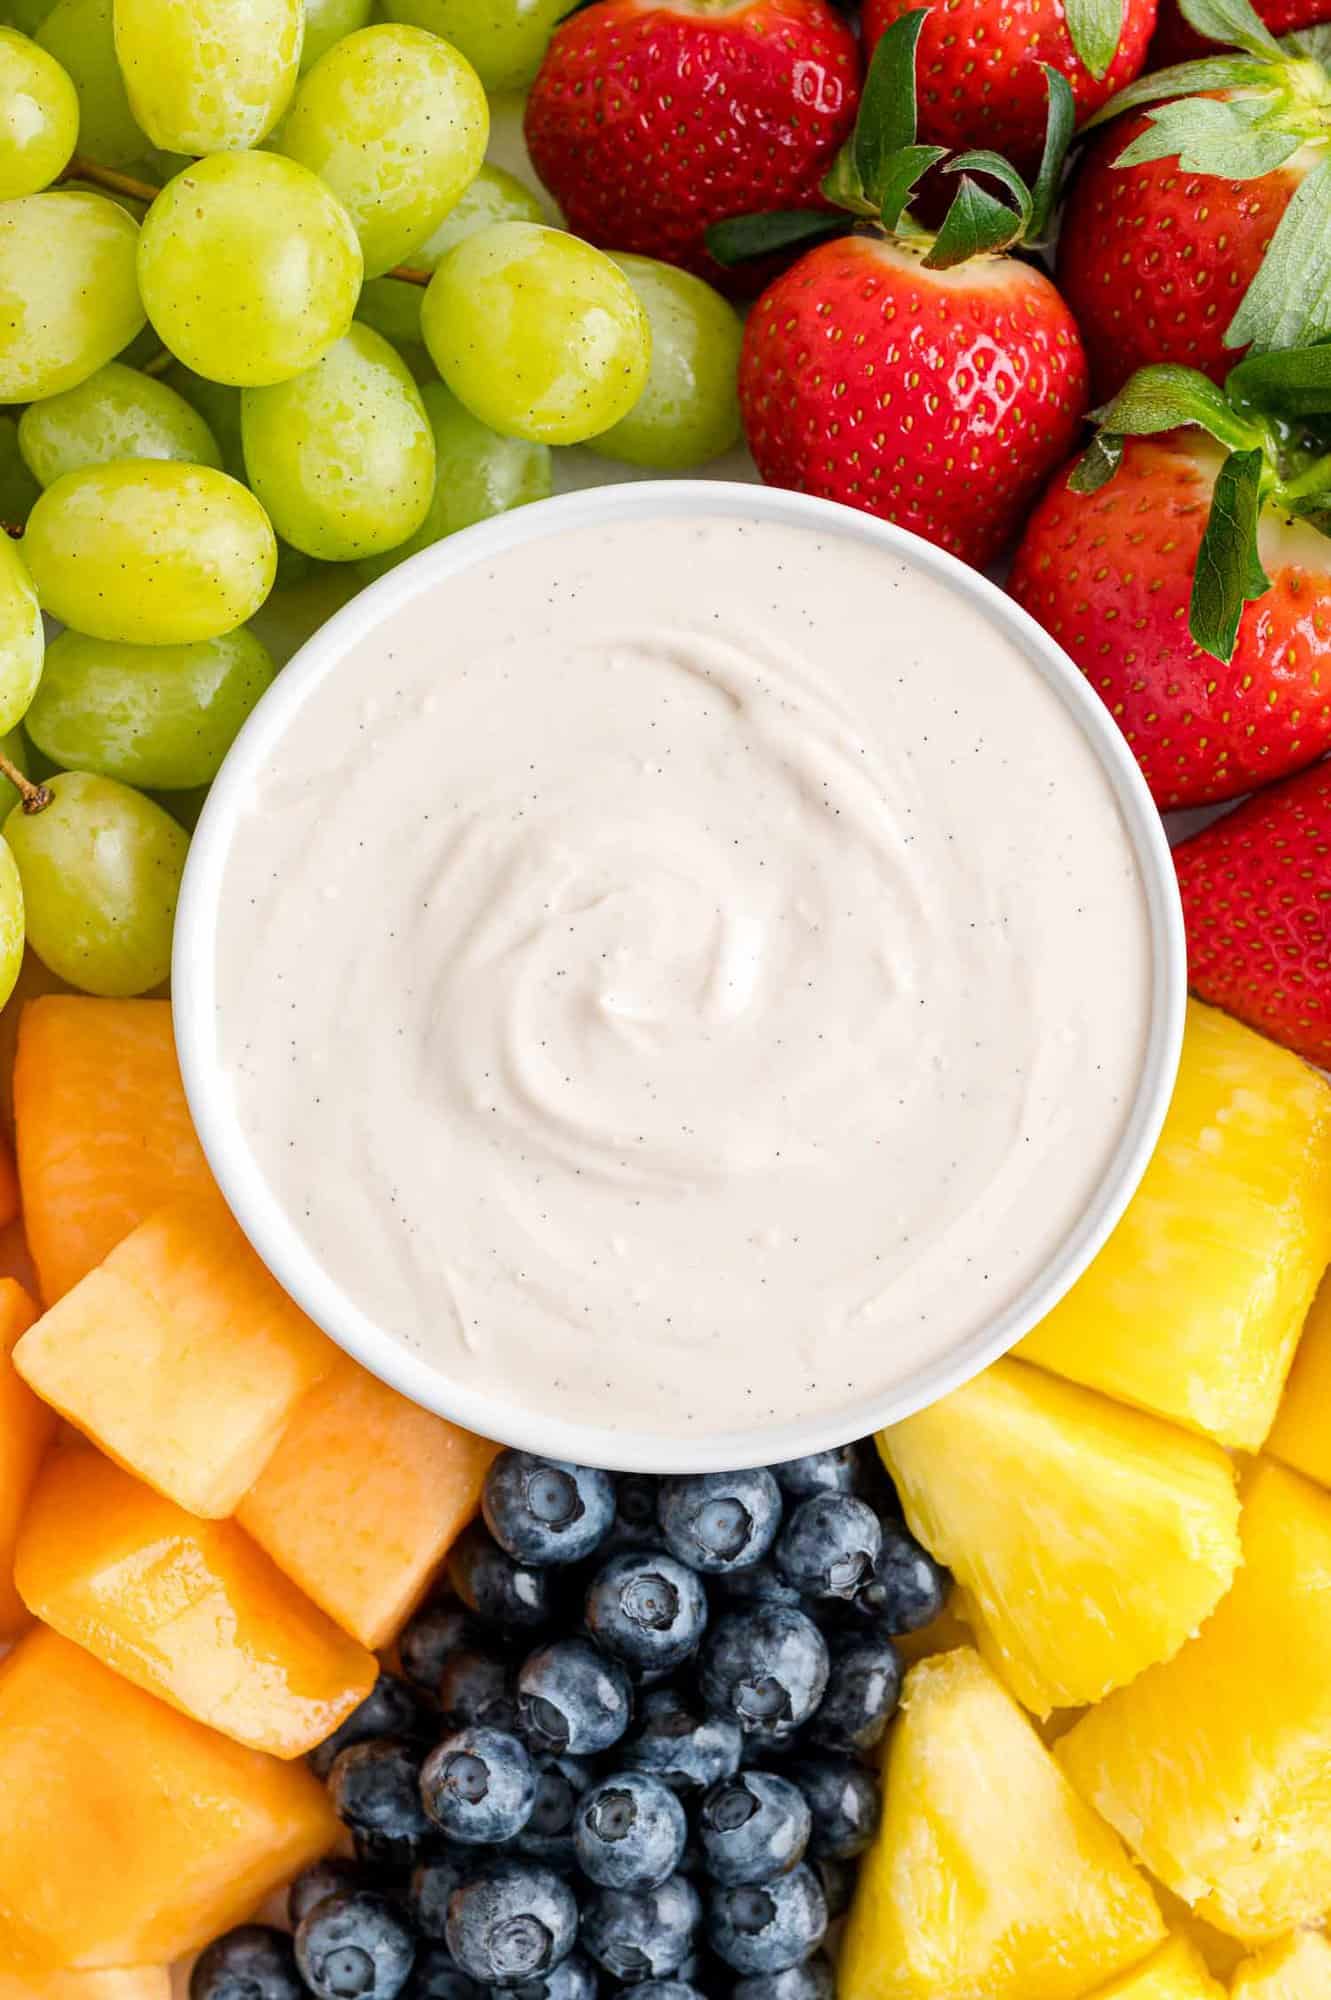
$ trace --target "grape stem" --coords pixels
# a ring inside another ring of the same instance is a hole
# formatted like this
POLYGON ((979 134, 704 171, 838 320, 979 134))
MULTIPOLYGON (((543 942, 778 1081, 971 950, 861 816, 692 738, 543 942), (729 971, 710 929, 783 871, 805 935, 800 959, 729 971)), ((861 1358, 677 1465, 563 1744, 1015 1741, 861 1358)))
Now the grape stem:
POLYGON ((48 786, 30 781, 4 753, 0 751, 0 774, 7 778, 19 794, 24 815, 32 816, 41 813, 53 802, 53 794, 48 786))
POLYGON ((5 521, 0 523, 0 530, 8 537, 13 540, 22 540, 25 530, 21 524, 5 521))
MULTIPOLYGON (((149 205, 161 191, 159 187, 105 166, 82 155, 74 154, 61 176, 62 180, 84 181, 149 205)), ((395 266, 383 275, 422 287, 428 287, 432 275, 430 271, 408 266, 395 266)))

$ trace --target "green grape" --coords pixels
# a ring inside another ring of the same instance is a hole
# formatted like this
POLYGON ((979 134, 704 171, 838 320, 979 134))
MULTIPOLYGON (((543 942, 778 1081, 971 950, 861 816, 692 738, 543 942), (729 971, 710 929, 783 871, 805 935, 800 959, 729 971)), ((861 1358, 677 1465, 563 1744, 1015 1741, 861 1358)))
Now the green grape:
MULTIPOLYGON (((23 962, 25 934, 25 913, 21 877, 11 849, 0 838, 0 1007, 6 1003, 14 990, 23 962)), ((13 787, 3 780, 5 789, 12 791, 13 787)))
POLYGON ((40 680, 43 660, 44 633, 37 592, 30 571, 12 540, 0 535, 0 731, 9 732, 22 720, 40 680))
POLYGON ((431 234, 470 183, 483 160, 489 129, 488 105, 479 79, 465 59, 441 39, 414 27, 388 24, 365 27, 337 42, 300 81, 277 143, 281 151, 322 177, 350 214, 360 237, 367 276, 376 276, 402 261, 431 234))
POLYGON ((109 778, 86 772, 67 772, 49 779, 52 802, 38 813, 11 812, 3 830, 21 879, 28 940, 44 965, 75 988, 103 997, 129 998, 160 986, 169 974, 174 914, 189 841, 186 833, 168 813, 140 793, 109 778))
POLYGON ((0 412, 0 527, 22 528, 40 490, 19 453, 17 423, 12 415, 0 412))
POLYGON ((199 375, 178 361, 172 361, 163 378, 202 417, 219 448, 223 469, 243 482, 246 478, 241 437, 240 391, 235 385, 222 384, 199 375))
POLYGON ((37 35, 38 43, 62 64, 74 84, 80 107, 78 142, 84 155, 106 167, 124 168, 141 163, 150 151, 150 143, 133 116, 114 48, 112 0, 57 0, 37 35))
POLYGON ((242 431, 250 484, 267 509, 278 533, 298 550, 328 561, 350 561, 390 549, 417 530, 429 507, 435 472, 434 438, 419 393, 409 371, 390 345, 371 329, 358 324, 317 366, 287 383, 242 394, 242 431))
POLYGON ((92 771, 144 789, 178 791, 208 784, 216 774, 235 736, 277 671, 264 646, 244 627, 216 638, 183 646, 118 645, 66 630, 50 644, 41 684, 24 722, 29 739, 60 768, 92 771))
POLYGON ((244 486, 214 468, 143 459, 90 466, 68 474, 46 489, 31 512, 23 548, 43 608, 76 630, 97 638, 155 645, 179 644, 216 637, 247 621, 268 594, 275 572, 277 544, 263 507, 244 486))
POLYGON ((374 10, 374 0, 305 0, 305 30, 299 70, 303 74, 337 42, 349 34, 369 24, 374 10))
POLYGON ((72 155, 78 134, 79 106, 73 83, 59 63, 37 44, 16 31, 0 28, 0 200, 36 193, 58 177, 72 155))
POLYGON ((256 146, 278 121, 295 87, 303 33, 303 0, 114 0, 114 43, 131 109, 136 121, 157 146, 185 154, 206 154, 256 146))
POLYGON ((267 152, 218 153, 175 176, 155 202, 144 224, 139 257, 139 280, 148 314, 167 349, 197 373, 223 383, 251 386, 280 382, 311 366, 345 334, 354 313, 362 276, 361 252, 349 217, 318 179, 295 161, 267 152))
POLYGON ((498 435, 470 414, 443 383, 436 381, 422 387, 421 396, 435 438, 436 476, 429 511, 416 533, 398 547, 361 565, 364 575, 374 578, 456 530, 551 495, 551 450, 542 444, 498 435))
POLYGON ((55 0, 7 0, 7 4, 1 9, 5 22, 27 35, 35 36, 52 9, 55 0))
MULTIPOLYGON (((413 268, 432 273, 445 254, 467 236, 495 222, 514 220, 536 222, 547 220, 542 201, 516 177, 502 168, 485 163, 441 224, 410 256, 413 268)), ((421 287, 408 282, 386 277, 369 280, 363 288, 356 316, 398 345, 420 343, 421 287)))
POLYGON ((422 304, 422 330, 430 353, 443 379, 474 415, 500 433, 556 444, 576 444, 609 428, 633 407, 647 380, 651 349, 649 322, 631 284, 608 255, 573 236, 546 225, 506 221, 468 236, 440 262, 422 304))
POLYGON ((470 61, 489 93, 522 90, 534 80, 554 28, 569 9, 569 0, 384 0, 384 10, 390 20, 413 24, 446 39, 470 61))
POLYGON ((705 464, 735 446, 741 434, 737 375, 743 328, 738 315, 726 300, 702 279, 654 259, 618 253, 614 259, 633 287, 651 322, 651 363, 646 388, 627 415, 589 442, 592 450, 601 455, 663 471, 678 471, 705 464))
POLYGON ((177 392, 162 381, 114 361, 74 388, 29 407, 19 421, 19 444, 27 464, 43 487, 83 466, 123 459, 152 458, 221 467, 220 449, 203 419, 177 392))
POLYGON ((134 270, 139 230, 121 208, 99 195, 50 189, 0 205, 0 331, 0 404, 32 401, 65 391, 87 378, 126 347, 145 323, 134 270))
MULTIPOLYGON (((26 738, 21 728, 17 728, 0 737, 0 754, 21 773, 26 777, 31 775, 31 759, 26 738)), ((0 773, 0 826, 20 799, 19 791, 9 778, 0 773)))

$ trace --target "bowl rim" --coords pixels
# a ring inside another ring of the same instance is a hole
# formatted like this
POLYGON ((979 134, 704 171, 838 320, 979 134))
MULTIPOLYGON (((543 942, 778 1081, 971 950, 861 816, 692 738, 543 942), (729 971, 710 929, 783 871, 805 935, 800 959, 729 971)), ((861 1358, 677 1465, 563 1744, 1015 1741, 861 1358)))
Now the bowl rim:
POLYGON ((191 844, 177 911, 172 966, 173 1020, 186 1096, 202 1146, 223 1195, 258 1256, 313 1321, 367 1370, 427 1410, 504 1444, 564 1460, 626 1471, 698 1473, 771 1463, 842 1444, 905 1418, 953 1389, 1010 1350, 1063 1297, 1105 1241, 1141 1179, 1162 1127, 1177 1072, 1185 1017, 1186 955, 1181 905, 1164 825, 1126 740, 1091 685, 1050 635, 992 581, 933 544, 876 517, 815 496, 734 481, 663 479, 595 486, 522 507, 455 533, 397 566, 338 611, 293 655, 243 726, 209 794, 191 844), (608 1410, 575 1423, 460 1384, 369 1318, 321 1267, 282 1209, 247 1146, 217 1050, 216 912, 236 819, 254 771, 290 726, 313 688, 404 604, 462 571, 527 543, 576 528, 656 518, 711 515, 822 529, 908 560, 979 609, 1019 647, 1073 714, 1111 782, 1143 879, 1152 949, 1150 1027, 1133 1107, 1094 1196, 1055 1254, 1009 1306, 948 1351, 849 1406, 758 1428, 685 1436, 623 1429, 608 1410))

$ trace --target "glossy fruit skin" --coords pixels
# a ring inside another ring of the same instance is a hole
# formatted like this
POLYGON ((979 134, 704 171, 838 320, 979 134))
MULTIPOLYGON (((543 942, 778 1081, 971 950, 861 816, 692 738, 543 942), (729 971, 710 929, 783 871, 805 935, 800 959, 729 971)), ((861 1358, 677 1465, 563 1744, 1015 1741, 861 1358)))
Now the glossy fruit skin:
POLYGON ((1064 468, 1034 511, 1017 552, 1008 585, 1012 595, 1065 648, 1116 718, 1162 810, 1226 800, 1306 765, 1331 746, 1331 547, 1311 528, 1263 521, 1260 548, 1273 588, 1244 609, 1233 659, 1226 665, 1201 652, 1187 632, 1188 603, 1220 455, 1190 431, 1128 442, 1117 475, 1094 495, 1071 493, 1064 468))
POLYGON ((6 732, 16 727, 27 711, 40 681, 44 660, 44 630, 37 592, 27 567, 14 543, 6 538, 0 546, 0 730, 6 732))
POLYGON ((32 41, 8 27, 0 30, 0 199, 7 200, 39 192, 57 177, 65 166, 76 143, 79 116, 78 99, 72 82, 60 64, 32 41))
POLYGON ((452 1898, 448 1915, 447 1941, 457 1965, 473 1979, 504 1989, 538 1978, 561 1963, 571 1951, 578 1929, 578 1909, 570 1886, 550 1869, 530 1862, 502 1860, 493 1864, 452 1898))
MULTIPOLYGON (((1048 102, 1043 69, 1046 64, 1065 76, 1071 87, 1079 123, 1086 119, 1142 71, 1156 17, 1156 0, 1127 0, 1115 57, 1103 77, 1095 78, 1077 55, 1062 7, 1035 0, 942 0, 927 11, 917 47, 919 141, 957 150, 981 145, 1000 152, 1024 173, 1038 166, 1043 142, 1048 102)), ((866 0, 863 23, 866 53, 870 53, 887 27, 909 9, 911 0, 866 0)))
POLYGON ((642 1699, 635 1728, 621 1745, 616 1758, 625 1767, 655 1774, 683 1797, 694 1794, 739 1770, 744 1740, 739 1724, 732 1718, 692 1707, 676 1689, 664 1687, 649 1689, 642 1699))
POLYGON ((434 1727, 434 1721, 426 1704, 409 1684, 395 1675, 383 1671, 365 1699, 328 1739, 309 1755, 308 1761, 316 1776, 326 1779, 338 1755, 350 1746, 386 1736, 402 1739, 427 1739, 434 1727))
POLYGON ((65 473, 86 465, 121 458, 146 457, 178 460, 221 468, 222 461, 216 441, 202 416, 170 385, 113 361, 72 389, 29 406, 18 422, 18 443, 26 464, 43 488, 65 473))
POLYGON ((855 1597, 853 1610, 891 1636, 923 1629, 943 1612, 950 1580, 947 1572, 902 1525, 884 1521, 883 1543, 873 1578, 855 1597))
POLYGON ((539 1565, 574 1563, 592 1554, 608 1533, 614 1517, 614 1486, 609 1474, 515 1450, 500 1452, 487 1473, 481 1505, 485 1521, 496 1541, 517 1561, 539 1565))
POLYGON ((748 316, 738 381, 746 438, 765 482, 842 501, 905 527, 979 567, 995 559, 1063 456, 1076 441, 1087 401, 1086 363, 1074 318, 1047 277, 1015 259, 978 259, 947 272, 926 271, 916 254, 884 241, 845 236, 810 251, 766 290, 748 316))
POLYGON ((328 1855, 305 1870, 290 1884, 286 1899, 286 1916, 293 1930, 316 1905, 335 1892, 366 1886, 364 1872, 356 1861, 339 1855, 328 1855))
POLYGON ((827 1644, 811 1619, 802 1612, 777 1605, 767 1604, 740 1611, 727 1612, 713 1623, 704 1642, 699 1671, 699 1687, 710 1708, 737 1721, 744 1732, 760 1744, 785 1741, 813 1715, 826 1688, 829 1668, 827 1644))
POLYGON ((1244 351, 1224 346, 1224 334, 1305 171, 1292 163, 1254 180, 1230 181, 1182 170, 1176 158, 1119 170, 1113 163, 1150 121, 1134 113, 1113 123, 1087 147, 1069 187, 1059 238, 1057 282, 1080 327, 1090 367, 1094 401, 1107 400, 1140 366, 1171 361, 1196 368, 1220 382, 1244 351))
POLYGON ((787 1518, 775 1548, 774 1562, 781 1576, 804 1594, 815 1598, 850 1600, 872 1579, 882 1546, 882 1527, 872 1509, 854 1495, 816 1494, 801 1502, 787 1518))
POLYGON ((688 1564, 655 1549, 627 1549, 614 1556, 597 1572, 588 1589, 585 1612, 588 1630, 606 1651, 636 1669, 655 1669, 678 1665, 697 1648, 706 1625, 709 1605, 701 1580, 688 1564))
POLYGON ((189 1978, 189 2000, 303 2000, 304 1991, 296 1965, 291 1939, 284 1933, 269 1926, 253 1924, 237 1927, 212 1942, 196 1961, 189 1978))
POLYGON ((761 1468, 733 1473, 714 1473, 664 1478, 658 1493, 658 1518, 666 1544, 679 1561, 704 1574, 723 1574, 758 1563, 772 1546, 781 1522, 782 1506, 780 1491, 771 1473, 761 1468))
POLYGON ((770 1470, 785 1495, 798 1501, 822 1492, 850 1493, 856 1490, 859 1468, 859 1455, 856 1445, 847 1445, 773 1465, 770 1470))
POLYGON ((689 1952, 702 1915, 698 1894, 687 1879, 677 1874, 655 1888, 635 1891, 599 1890, 584 1905, 581 1939, 583 1948, 605 1972, 628 1982, 667 1977, 679 1971, 689 1952))
POLYGON ((687 1837, 687 1823, 677 1795, 661 1780, 636 1771, 617 1772, 589 1788, 578 1802, 573 1821, 573 1845, 580 1872, 599 1887, 615 1889, 646 1889, 656 1887, 674 1873, 682 1860, 687 1837))
POLYGON ((1325 894, 1331 839, 1331 774, 1319 764, 1262 791, 1176 848, 1174 856, 1187 934, 1189 982, 1196 994, 1323 1068, 1331 1064, 1331 962, 1325 894))
POLYGON ((734 308, 700 277, 654 259, 617 255, 615 261, 630 281, 649 317, 652 343, 651 364, 646 387, 628 415, 588 444, 599 455, 662 471, 685 471, 705 464, 734 447, 741 433, 736 381, 743 326, 734 308))
POLYGON ((802 1865, 765 1883, 716 1888, 709 1897, 706 1936, 714 1952, 734 1970, 747 1975, 773 1974, 796 1966, 821 1944, 827 1925, 826 1907, 820 1887, 811 1869, 802 1865))
POLYGON ((135 119, 154 145, 189 156, 255 147, 277 121, 295 88, 304 27, 302 0, 247 0, 239 8, 233 0, 114 0, 115 51, 135 119))
POLYGON ((494 0, 388 0, 384 10, 390 20, 409 22, 438 35, 461 51, 476 70, 488 94, 524 90, 535 76, 551 33, 565 10, 562 0, 494 0))
POLYGON ((135 276, 138 224, 115 203, 98 194, 69 189, 50 189, 0 205, 0 293, 22 301, 22 311, 0 316, 0 403, 30 402, 72 388, 117 355, 143 327, 145 317, 135 276))
POLYGON ((812 1859, 852 1860, 868 1846, 877 1828, 880 1809, 879 1785, 871 1770, 854 1758, 827 1753, 816 1753, 796 1758, 789 1767, 789 1774, 805 1796, 813 1818, 808 1850, 812 1859))
POLYGON ((415 1944, 407 1924, 387 1900, 368 1892, 349 1892, 328 1897, 307 1914, 295 1933, 295 1953, 301 1976, 316 2000, 397 2000, 410 1974, 415 1944))
POLYGON ((529 1751, 516 1735, 478 1724, 445 1737, 428 1755, 420 1772, 420 1794, 429 1820, 452 1840, 469 1845, 493 1845, 507 1840, 520 1831, 530 1817, 535 1802, 536 1778, 529 1751))
MULTIPOLYGON (((1206 54, 1214 53, 1216 45, 1205 41, 1183 18, 1176 0, 1161 0, 1149 63, 1151 69, 1162 68, 1206 54)), ((1254 0, 1255 12, 1278 38, 1296 31, 1323 24, 1331 18, 1326 0, 1254 0)))
POLYGON ((819 1951, 798 1965, 774 1974, 761 1974, 739 1980, 732 1989, 731 2000, 835 2000, 836 1983, 831 1961, 819 1951))
POLYGON ((852 1628, 828 1634, 830 1665, 828 1688, 816 1716, 808 1727, 808 1739, 823 1748, 863 1754, 878 1744, 898 1703, 902 1677, 902 1664, 889 1636, 869 1630, 856 1631, 852 1628))
POLYGON ((339 1818, 355 1835, 406 1843, 423 1841, 434 1831, 421 1802, 422 1751, 418 1744, 390 1737, 380 1737, 344 1748, 333 1762, 328 1781, 330 1799, 339 1818))
POLYGON ((493 1540, 481 1522, 475 1522, 460 1536, 449 1555, 448 1578, 463 1603, 486 1623, 532 1629, 550 1622, 554 1607, 554 1584, 550 1571, 516 1563, 493 1540))
POLYGON ((818 184, 853 125, 859 97, 860 58, 853 32, 825 0, 755 0, 721 11, 636 0, 599 0, 557 29, 528 100, 524 126, 532 161, 576 232, 611 250, 657 257, 734 288, 705 250, 708 225, 732 215, 819 204, 818 184))
POLYGON ((706 1869, 711 1880, 723 1887, 759 1883, 786 1873, 803 1859, 812 1827, 809 1805, 796 1785, 780 1774, 748 1769, 710 1788, 697 1811, 697 1831, 706 1869))
POLYGON ((625 1667, 586 1638, 576 1635, 555 1641, 528 1656, 518 1674, 518 1708, 521 1727, 527 1739, 539 1750, 553 1754, 594 1755, 609 1749, 625 1734, 632 1712, 631 1689, 625 1667))

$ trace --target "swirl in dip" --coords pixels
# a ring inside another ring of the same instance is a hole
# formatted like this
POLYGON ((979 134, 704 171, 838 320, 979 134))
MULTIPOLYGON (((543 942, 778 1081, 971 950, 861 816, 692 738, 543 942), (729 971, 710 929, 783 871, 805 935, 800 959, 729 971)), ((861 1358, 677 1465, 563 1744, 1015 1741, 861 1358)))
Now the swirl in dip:
POLYGON ((316 1257, 359 1308, 458 1382, 544 1413, 655 1432, 739 1428, 853 1407, 981 1328, 1032 1283, 1084 1211, 1123 1132, 1144 1065, 1152 946, 1144 886, 1109 780, 1068 707, 986 613, 910 562, 853 537, 750 518, 660 518, 546 534, 417 594, 314 686, 241 814, 224 875, 218 939, 220 1048, 254 1161, 316 1257))

